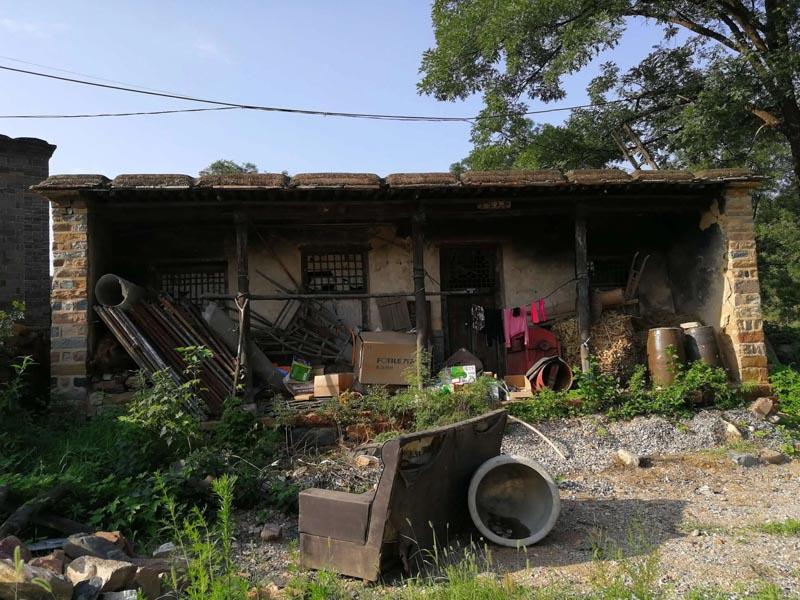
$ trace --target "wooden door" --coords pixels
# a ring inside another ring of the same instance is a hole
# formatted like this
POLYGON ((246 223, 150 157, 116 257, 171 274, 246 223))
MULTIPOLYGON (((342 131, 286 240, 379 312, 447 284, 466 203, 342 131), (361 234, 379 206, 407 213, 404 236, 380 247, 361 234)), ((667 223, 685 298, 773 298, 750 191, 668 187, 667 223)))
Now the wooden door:
POLYGON ((495 342, 490 346, 484 333, 475 329, 473 319, 473 305, 481 306, 485 309, 493 309, 497 307, 498 271, 497 247, 488 245, 460 245, 440 247, 440 267, 442 290, 447 291, 470 289, 476 290, 477 294, 466 296, 444 296, 442 301, 445 349, 445 358, 460 348, 465 348, 477 356, 483 363, 485 370, 497 373, 501 363, 500 358, 502 351, 501 345, 495 342))

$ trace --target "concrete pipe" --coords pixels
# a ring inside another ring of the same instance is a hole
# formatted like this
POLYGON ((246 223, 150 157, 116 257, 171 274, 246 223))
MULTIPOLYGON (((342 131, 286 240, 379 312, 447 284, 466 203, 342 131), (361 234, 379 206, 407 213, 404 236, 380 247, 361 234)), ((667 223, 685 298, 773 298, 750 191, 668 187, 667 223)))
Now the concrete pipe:
POLYGON ((97 302, 106 307, 112 307, 124 309, 129 309, 146 295, 146 289, 130 282, 116 275, 108 273, 104 275, 97 281, 94 291, 97 302))
POLYGON ((517 548, 533 544, 545 537, 552 529, 560 513, 560 500, 558 488, 550 475, 542 465, 531 459, 506 455, 499 455, 488 460, 473 474, 468 493, 468 505, 471 517, 476 527, 486 539, 498 545, 517 548))

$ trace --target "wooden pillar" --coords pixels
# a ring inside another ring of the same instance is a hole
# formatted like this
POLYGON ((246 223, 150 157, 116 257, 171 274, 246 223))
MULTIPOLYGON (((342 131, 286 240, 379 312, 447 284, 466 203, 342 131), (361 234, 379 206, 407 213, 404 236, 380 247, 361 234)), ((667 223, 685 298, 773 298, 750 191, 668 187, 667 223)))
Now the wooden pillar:
POLYGON ((248 225, 245 216, 239 212, 235 214, 237 277, 237 296, 236 303, 239 310, 240 334, 239 339, 240 349, 238 353, 240 366, 244 371, 245 378, 244 383, 245 387, 244 394, 246 399, 251 399, 253 388, 250 349, 250 330, 251 322, 248 254, 249 247, 248 242, 248 225))
POLYGON ((588 372, 590 368, 589 359, 590 352, 589 347, 591 324, 590 299, 589 286, 587 248, 587 227, 585 213, 579 208, 575 220, 575 265, 577 285, 577 310, 580 348, 581 366, 583 372, 588 372))
POLYGON ((420 207, 414 214, 412 222, 413 275, 415 308, 415 315, 417 335, 417 352, 427 349, 428 333, 429 326, 426 302, 424 255, 424 239, 422 231, 425 219, 424 211, 420 207))

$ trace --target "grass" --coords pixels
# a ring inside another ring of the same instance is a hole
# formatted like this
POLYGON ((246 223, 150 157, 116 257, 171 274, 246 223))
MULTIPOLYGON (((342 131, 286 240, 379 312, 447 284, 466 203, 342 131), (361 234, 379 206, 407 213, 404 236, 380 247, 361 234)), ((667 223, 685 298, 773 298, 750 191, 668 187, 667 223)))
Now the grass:
POLYGON ((800 520, 792 518, 789 518, 783 521, 773 522, 767 522, 754 526, 755 530, 766 534, 784 536, 800 536, 800 520))

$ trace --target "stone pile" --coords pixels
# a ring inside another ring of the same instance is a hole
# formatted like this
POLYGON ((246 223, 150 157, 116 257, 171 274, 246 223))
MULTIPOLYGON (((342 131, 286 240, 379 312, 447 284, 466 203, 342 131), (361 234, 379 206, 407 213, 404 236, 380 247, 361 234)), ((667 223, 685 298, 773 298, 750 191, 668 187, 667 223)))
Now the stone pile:
POLYGON ((92 534, 74 534, 63 540, 60 548, 53 549, 49 554, 35 557, 22 541, 13 536, 0 540, 0 599, 59 600, 120 600, 141 597, 151 600, 161 597, 164 577, 175 567, 180 570, 181 562, 173 559, 174 545, 163 545, 153 557, 137 557, 127 539, 118 532, 99 531, 92 534), (18 547, 17 555, 19 563, 15 564, 15 551, 18 547))

